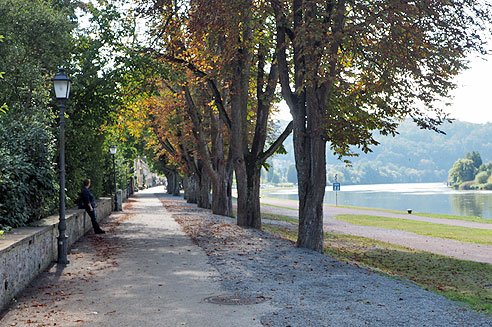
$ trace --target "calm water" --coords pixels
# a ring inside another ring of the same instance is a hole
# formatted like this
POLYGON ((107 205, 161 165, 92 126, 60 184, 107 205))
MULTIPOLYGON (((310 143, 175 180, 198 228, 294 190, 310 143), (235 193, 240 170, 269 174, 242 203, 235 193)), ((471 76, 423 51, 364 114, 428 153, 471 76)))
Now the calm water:
MULTIPOLYGON (((411 209, 415 212, 426 213, 435 213, 474 216, 478 216, 486 218, 492 218, 492 191, 458 191, 448 188, 442 183, 410 183, 408 184, 384 184, 362 185, 341 185, 341 191, 337 192, 332 192, 332 186, 327 187, 325 193, 324 202, 330 204, 335 204, 337 195, 337 201, 339 205, 346 205, 364 207, 401 210, 411 209)), ((297 189, 286 189, 269 192, 265 188, 261 195, 277 198, 298 200, 297 189)))

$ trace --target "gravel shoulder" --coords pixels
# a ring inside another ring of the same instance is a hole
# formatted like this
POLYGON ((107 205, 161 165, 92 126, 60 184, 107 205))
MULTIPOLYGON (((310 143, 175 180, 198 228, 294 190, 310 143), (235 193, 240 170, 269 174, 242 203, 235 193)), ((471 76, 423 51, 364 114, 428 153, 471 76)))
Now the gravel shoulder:
POLYGON ((207 210, 201 210, 176 198, 162 198, 169 211, 177 208, 173 216, 183 227, 185 231, 207 254, 210 264, 214 266, 220 274, 223 287, 244 297, 256 297, 268 299, 278 309, 261 317, 262 324, 266 326, 436 326, 492 326, 492 317, 469 310, 465 305, 448 300, 442 296, 424 290, 414 284, 369 271, 308 250, 295 248, 293 243, 266 232, 237 227, 234 219, 213 215, 207 210))
MULTIPOLYGON (((324 230, 327 232, 360 236, 407 247, 417 250, 430 252, 455 258, 464 260, 468 260, 492 264, 492 246, 482 245, 456 241, 442 238, 424 236, 409 232, 397 230, 351 224, 347 222, 335 219, 335 216, 341 214, 350 214, 380 216, 412 220, 471 228, 492 229, 492 224, 487 224, 447 219, 442 219, 409 215, 402 215, 379 211, 324 206, 324 230)), ((297 201, 289 200, 281 200, 266 198, 262 198, 262 212, 288 216, 294 218, 298 218, 297 201), (270 205, 288 207, 289 209, 274 207, 270 205)))

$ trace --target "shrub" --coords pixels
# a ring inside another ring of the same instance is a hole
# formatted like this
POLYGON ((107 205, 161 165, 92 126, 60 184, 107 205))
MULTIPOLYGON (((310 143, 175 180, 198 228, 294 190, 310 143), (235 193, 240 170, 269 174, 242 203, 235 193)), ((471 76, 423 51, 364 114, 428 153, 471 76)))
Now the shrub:
POLYGON ((0 230, 8 226, 18 227, 40 218, 56 208, 56 202, 57 180, 53 162, 54 150, 54 139, 46 119, 40 115, 25 116, 20 118, 9 113, 15 111, 12 109, 0 116, 0 230))
POLYGON ((460 183, 459 189, 462 190, 469 190, 473 189, 473 181, 467 181, 469 182, 465 182, 461 184, 460 183))
POLYGON ((483 184, 487 183, 488 177, 489 179, 489 173, 485 171, 480 171, 475 177, 475 183, 478 184, 483 184))
POLYGON ((485 190, 492 190, 492 183, 488 183, 484 185, 483 185, 482 189, 485 190))

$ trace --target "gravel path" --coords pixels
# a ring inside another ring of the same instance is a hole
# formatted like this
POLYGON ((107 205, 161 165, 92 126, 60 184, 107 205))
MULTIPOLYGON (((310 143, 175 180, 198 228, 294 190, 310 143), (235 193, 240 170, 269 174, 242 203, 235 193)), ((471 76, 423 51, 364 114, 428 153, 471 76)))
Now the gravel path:
POLYGON ((279 309, 261 317, 261 322, 267 326, 349 326, 353 327, 364 326, 492 326, 492 317, 468 310, 463 305, 422 289, 414 284, 380 275, 333 259, 311 251, 295 248, 292 243, 261 231, 239 228, 232 219, 211 215, 209 210, 199 210, 193 205, 186 205, 183 200, 162 198, 168 210, 175 210, 174 217, 191 237, 208 255, 210 263, 218 270, 224 287, 229 290, 247 298, 255 297, 266 299, 279 309))
MULTIPOLYGON (((471 228, 488 229, 492 229, 492 224, 470 222, 448 219, 442 219, 409 215, 403 215, 380 211, 324 206, 324 229, 326 232, 361 236, 381 241, 399 245, 415 249, 453 257, 459 259, 481 262, 492 264, 492 246, 461 242, 443 238, 439 238, 424 236, 409 232, 397 230, 351 224, 341 220, 334 219, 335 216, 341 214, 351 214, 381 216, 419 221, 471 228)), ((298 218, 297 210, 298 202, 290 200, 281 200, 266 198, 262 198, 262 212, 288 216, 294 218, 298 218), (291 209, 273 207, 268 205, 287 207, 291 209)))

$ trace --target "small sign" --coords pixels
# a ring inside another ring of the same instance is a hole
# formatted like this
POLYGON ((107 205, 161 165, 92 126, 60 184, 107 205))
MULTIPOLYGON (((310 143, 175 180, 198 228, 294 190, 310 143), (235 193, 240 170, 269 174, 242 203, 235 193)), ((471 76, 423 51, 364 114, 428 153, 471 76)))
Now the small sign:
POLYGON ((333 183, 333 191, 340 191, 340 183, 333 183))

